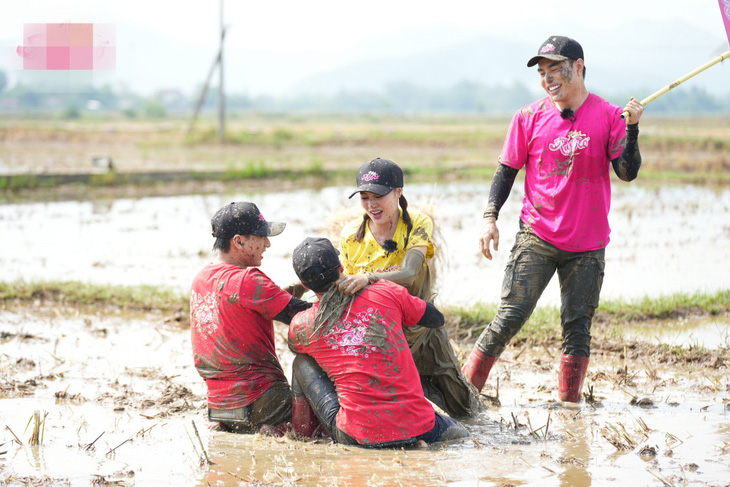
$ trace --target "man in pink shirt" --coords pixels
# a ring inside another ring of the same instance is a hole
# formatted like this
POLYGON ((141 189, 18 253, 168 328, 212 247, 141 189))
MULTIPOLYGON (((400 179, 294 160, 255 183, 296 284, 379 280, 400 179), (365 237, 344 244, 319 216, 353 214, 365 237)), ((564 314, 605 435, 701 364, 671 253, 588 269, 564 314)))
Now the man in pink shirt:
POLYGON ((508 197, 518 171, 525 167, 525 194, 520 219, 520 227, 505 273, 501 296, 502 300, 496 316, 479 338, 463 369, 465 375, 480 391, 496 359, 531 315, 541 294, 557 270, 561 293, 561 318, 563 341, 559 380, 559 396, 562 401, 579 402, 589 359, 591 321, 598 305, 605 264, 604 255, 609 239, 608 215, 611 195, 610 167, 621 180, 630 181, 636 178, 641 162, 638 144, 638 123, 644 107, 632 97, 625 108, 630 113, 625 121, 620 118, 623 109, 589 92, 585 85, 586 68, 582 47, 575 40, 561 36, 550 36, 526 66, 537 65, 542 85, 548 96, 520 109, 512 119, 491 187, 479 248, 487 259, 491 259, 490 243, 498 251, 499 233, 496 222, 499 211, 508 197))

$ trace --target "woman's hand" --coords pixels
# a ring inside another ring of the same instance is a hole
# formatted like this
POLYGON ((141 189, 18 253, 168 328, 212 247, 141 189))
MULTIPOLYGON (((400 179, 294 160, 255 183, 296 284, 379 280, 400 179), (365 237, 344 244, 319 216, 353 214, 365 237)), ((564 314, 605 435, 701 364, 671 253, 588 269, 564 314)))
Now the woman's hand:
POLYGON ((351 295, 356 293, 369 284, 368 276, 364 274, 357 274, 355 275, 349 275, 345 276, 343 275, 337 284, 340 291, 346 294, 351 295))

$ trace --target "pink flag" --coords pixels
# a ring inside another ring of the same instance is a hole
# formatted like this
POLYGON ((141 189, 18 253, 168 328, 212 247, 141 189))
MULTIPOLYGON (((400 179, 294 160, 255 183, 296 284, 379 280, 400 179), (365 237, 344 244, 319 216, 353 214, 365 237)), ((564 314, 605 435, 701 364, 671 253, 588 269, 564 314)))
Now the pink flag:
POLYGON ((721 11, 726 32, 728 39, 730 45, 730 0, 719 0, 719 4, 721 11))

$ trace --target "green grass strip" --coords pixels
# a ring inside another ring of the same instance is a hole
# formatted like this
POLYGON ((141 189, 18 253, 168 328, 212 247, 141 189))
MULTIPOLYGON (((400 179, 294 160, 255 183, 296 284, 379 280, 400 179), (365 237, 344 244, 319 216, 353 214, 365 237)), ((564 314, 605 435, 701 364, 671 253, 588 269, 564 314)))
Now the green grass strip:
MULTIPOLYGON (((618 300, 608 300, 601 303, 597 311, 596 319, 616 325, 634 322, 657 320, 671 320, 690 315, 717 315, 730 313, 730 290, 721 290, 714 293, 680 293, 653 298, 647 297, 632 301, 618 300)), ((454 306, 445 306, 442 311, 448 318, 451 327, 461 338, 476 339, 496 315, 498 305, 479 303, 468 307, 454 306)), ((560 309, 556 306, 537 307, 523 328, 535 339, 547 338, 553 335, 560 326, 560 309)))
POLYGON ((189 297, 168 288, 147 285, 133 286, 91 284, 74 281, 44 281, 28 282, 20 280, 5 282, 0 282, 0 302, 18 301, 23 302, 53 302, 68 305, 102 305, 125 309, 148 310, 177 310, 182 307, 187 309, 189 297))
MULTIPOLYGON (((188 310, 188 294, 165 287, 145 285, 135 286, 92 284, 75 281, 17 281, 0 282, 0 302, 46 302, 84 306, 93 305, 114 307, 124 309, 169 311, 188 310)), ((691 315, 718 315, 730 313, 730 289, 709 293, 680 293, 653 298, 645 297, 634 301, 612 300, 602 302, 597 311, 597 319, 614 325, 635 322, 655 320, 670 320, 691 315)), ((497 311, 497 304, 479 303, 467 307, 446 305, 442 307, 450 328, 458 333, 459 338, 475 339, 492 320, 497 311)), ((523 329, 537 339, 552 336, 559 327, 560 311, 558 306, 541 306, 536 309, 523 329)))

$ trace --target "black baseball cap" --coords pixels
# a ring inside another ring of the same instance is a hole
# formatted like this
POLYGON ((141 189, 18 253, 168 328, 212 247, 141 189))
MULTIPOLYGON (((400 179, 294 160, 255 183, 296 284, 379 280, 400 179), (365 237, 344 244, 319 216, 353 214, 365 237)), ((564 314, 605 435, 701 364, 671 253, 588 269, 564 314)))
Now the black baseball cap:
POLYGON ((568 59, 585 59, 581 45, 573 39, 565 36, 551 36, 543 43, 538 51, 538 54, 530 59, 527 64, 527 67, 531 67, 537 64, 541 58, 544 58, 556 61, 562 61, 568 59))
POLYGON ((403 172, 397 164, 390 160, 380 158, 376 158, 362 165, 358 171, 356 180, 357 188, 349 197, 350 199, 356 194, 360 192, 370 192, 382 196, 389 194, 394 188, 403 187, 403 172))
POLYGON ((267 222, 255 204, 250 202, 232 202, 217 211, 211 220, 212 230, 212 235, 217 238, 231 238, 236 235, 244 235, 275 236, 281 234, 287 223, 277 222, 267 222))
POLYGON ((315 292, 324 291, 329 284, 337 280, 340 274, 340 262, 337 251, 329 239, 320 237, 306 237, 294 250, 292 256, 293 267, 302 284, 315 292))

